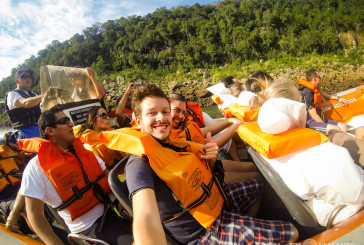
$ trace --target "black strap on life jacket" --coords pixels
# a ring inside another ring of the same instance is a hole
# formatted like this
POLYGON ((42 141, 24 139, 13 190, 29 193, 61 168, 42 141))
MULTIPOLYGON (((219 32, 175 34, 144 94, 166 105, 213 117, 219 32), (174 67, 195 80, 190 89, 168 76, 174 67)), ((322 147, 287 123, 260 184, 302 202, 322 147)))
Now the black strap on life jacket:
POLYGON ((187 141, 191 141, 191 135, 189 130, 187 126, 186 125, 187 121, 188 123, 189 118, 188 117, 184 117, 186 118, 182 121, 180 123, 178 127, 179 129, 183 129, 184 130, 186 135, 186 139, 187 141))
MULTIPOLYGON (((197 199, 186 207, 183 206, 181 202, 178 201, 182 209, 181 211, 170 216, 166 218, 161 222, 166 223, 167 223, 172 221, 183 215, 183 214, 196 207, 202 204, 205 200, 211 196, 211 191, 214 184, 216 184, 217 187, 220 193, 223 198, 227 208, 231 209, 230 201, 228 199, 224 191, 222 182, 220 184, 219 172, 215 171, 212 171, 212 177, 210 181, 207 185, 203 182, 200 187, 203 191, 202 195, 197 199)), ((177 152, 185 152, 185 150, 186 149, 175 146, 172 144, 165 143, 161 143, 162 146, 165 147, 169 148, 177 152)), ((205 160, 207 165, 208 165, 207 161, 205 160)))
POLYGON ((105 174, 103 174, 99 175, 95 181, 90 181, 83 167, 83 165, 75 150, 73 146, 72 146, 67 150, 75 156, 79 163, 85 180, 87 184, 86 186, 80 189, 77 188, 77 186, 72 187, 72 190, 74 193, 71 197, 62 204, 60 206, 56 207, 56 210, 59 211, 68 207, 74 202, 78 200, 82 199, 84 193, 85 193, 92 188, 93 191, 96 197, 99 201, 101 203, 104 205, 104 211, 101 223, 99 230, 99 232, 101 232, 105 219, 107 210, 109 207, 114 209, 114 205, 108 195, 103 189, 99 183, 97 182, 100 180, 104 177, 105 177, 105 174))
MULTIPOLYGON (((20 170, 13 168, 15 169, 13 169, 7 173, 5 173, 5 171, 1 169, 0 170, 1 176, 0 174, 0 179, 5 178, 10 183, 8 184, 12 184, 8 176, 12 176, 13 177, 21 180, 22 176, 22 172, 20 170)), ((14 156, 2 157, 0 154, 0 161, 3 160, 15 158, 19 158, 20 159, 18 156, 14 156)))
POLYGON ((5 178, 8 182, 8 183, 12 185, 11 180, 10 182, 9 176, 11 176, 20 180, 21 180, 22 176, 22 173, 18 170, 14 168, 15 169, 13 169, 7 173, 5 173, 5 171, 1 169, 0 170, 0 179, 5 178))

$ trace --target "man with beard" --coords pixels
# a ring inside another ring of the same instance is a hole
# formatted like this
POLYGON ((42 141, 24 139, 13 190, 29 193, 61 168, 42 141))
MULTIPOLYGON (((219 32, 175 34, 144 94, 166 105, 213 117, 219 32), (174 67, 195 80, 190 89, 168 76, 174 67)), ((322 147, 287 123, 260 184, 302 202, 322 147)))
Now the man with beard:
MULTIPOLYGON (((232 205, 232 210, 228 210, 224 207, 220 206, 216 217, 211 217, 210 212, 206 212, 201 215, 195 213, 185 205, 185 209, 181 208, 182 199, 178 201, 174 198, 179 188, 173 190, 166 184, 166 180, 162 180, 163 176, 156 173, 151 166, 154 160, 143 157, 132 156, 127 163, 125 170, 126 180, 132 202, 134 214, 133 227, 135 244, 166 244, 164 230, 182 244, 236 244, 259 243, 263 244, 295 242, 299 233, 291 223, 280 221, 270 221, 260 220, 241 215, 241 213, 257 200, 262 185, 259 180, 246 180, 224 186, 223 192, 232 205), (210 220, 210 225, 202 224, 201 216, 210 220), (167 217, 175 217, 170 219, 167 217)), ((133 108, 138 124, 143 132, 153 136, 161 146, 168 144, 173 145, 169 138, 171 131, 171 111, 169 101, 167 97, 160 88, 152 84, 146 84, 137 88, 133 94, 132 100, 133 108)), ((203 169, 205 164, 205 160, 214 161, 217 156, 218 146, 214 143, 210 143, 208 139, 206 144, 199 149, 205 155, 192 156, 196 168, 203 169)), ((194 180, 208 179, 208 171, 207 173, 194 180)), ((191 155, 196 153, 186 152, 179 155, 182 157, 187 154, 191 155)), ((202 205, 211 202, 210 196, 202 205)), ((173 163, 173 158, 168 160, 173 163)), ((217 211, 214 206, 213 212, 217 211)), ((200 187, 206 186, 202 183, 200 187)), ((200 206, 196 206, 197 210, 200 206)))

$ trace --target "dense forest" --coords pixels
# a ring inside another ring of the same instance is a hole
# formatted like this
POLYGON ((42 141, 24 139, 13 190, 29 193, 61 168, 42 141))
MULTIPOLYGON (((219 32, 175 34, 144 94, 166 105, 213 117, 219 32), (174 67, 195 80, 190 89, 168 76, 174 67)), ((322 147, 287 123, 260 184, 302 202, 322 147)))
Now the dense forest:
MULTIPOLYGON (((115 80, 118 75, 130 80, 141 79, 153 81, 171 73, 178 74, 198 68, 206 70, 221 66, 241 64, 249 60, 274 59, 285 57, 298 57, 308 54, 324 55, 329 53, 340 55, 346 50, 353 49, 352 54, 362 58, 364 38, 364 0, 224 0, 215 4, 182 6, 170 9, 162 8, 144 16, 132 16, 95 24, 83 30, 82 34, 76 34, 64 42, 54 41, 38 52, 37 56, 30 57, 19 67, 26 67, 35 70, 34 83, 36 92, 39 79, 39 68, 43 65, 78 66, 92 66, 100 79, 115 80)), ((0 98, 4 97, 6 92, 15 87, 13 79, 16 67, 10 76, 2 80, 0 90, 0 98)))

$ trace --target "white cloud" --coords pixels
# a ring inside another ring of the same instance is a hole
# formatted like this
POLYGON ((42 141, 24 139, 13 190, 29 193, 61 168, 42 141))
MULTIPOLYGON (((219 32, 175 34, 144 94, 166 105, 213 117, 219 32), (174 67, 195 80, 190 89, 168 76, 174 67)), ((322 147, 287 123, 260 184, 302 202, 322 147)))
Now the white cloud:
POLYGON ((36 56, 38 52, 43 49, 54 40, 62 42, 70 38, 75 34, 91 26, 97 22, 103 23, 111 19, 117 19, 122 16, 126 17, 132 15, 144 15, 153 11, 157 8, 164 6, 168 8, 179 5, 192 4, 195 2, 205 3, 214 1, 204 0, 197 1, 189 0, 185 1, 179 0, 138 0, 140 1, 130 0, 119 1, 117 0, 61 0, 1 0, 0 17, 0 81, 5 77, 9 76, 12 68, 16 68, 18 64, 22 63, 32 55, 36 56))

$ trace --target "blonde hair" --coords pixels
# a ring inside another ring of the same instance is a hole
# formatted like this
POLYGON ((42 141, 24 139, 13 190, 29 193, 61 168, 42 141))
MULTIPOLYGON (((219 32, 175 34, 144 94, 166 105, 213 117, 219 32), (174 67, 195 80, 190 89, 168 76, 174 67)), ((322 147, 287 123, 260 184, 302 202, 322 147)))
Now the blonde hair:
POLYGON ((260 86, 262 90, 264 90, 270 86, 274 81, 274 80, 270 75, 266 73, 261 71, 257 71, 251 75, 251 78, 253 78, 257 79, 260 86))
POLYGON ((255 109, 263 105, 265 101, 266 101, 273 98, 284 98, 296 101, 301 101, 301 96, 299 92, 293 83, 289 82, 273 82, 267 89, 263 91, 257 96, 253 97, 250 101, 249 108, 251 109, 255 109))

